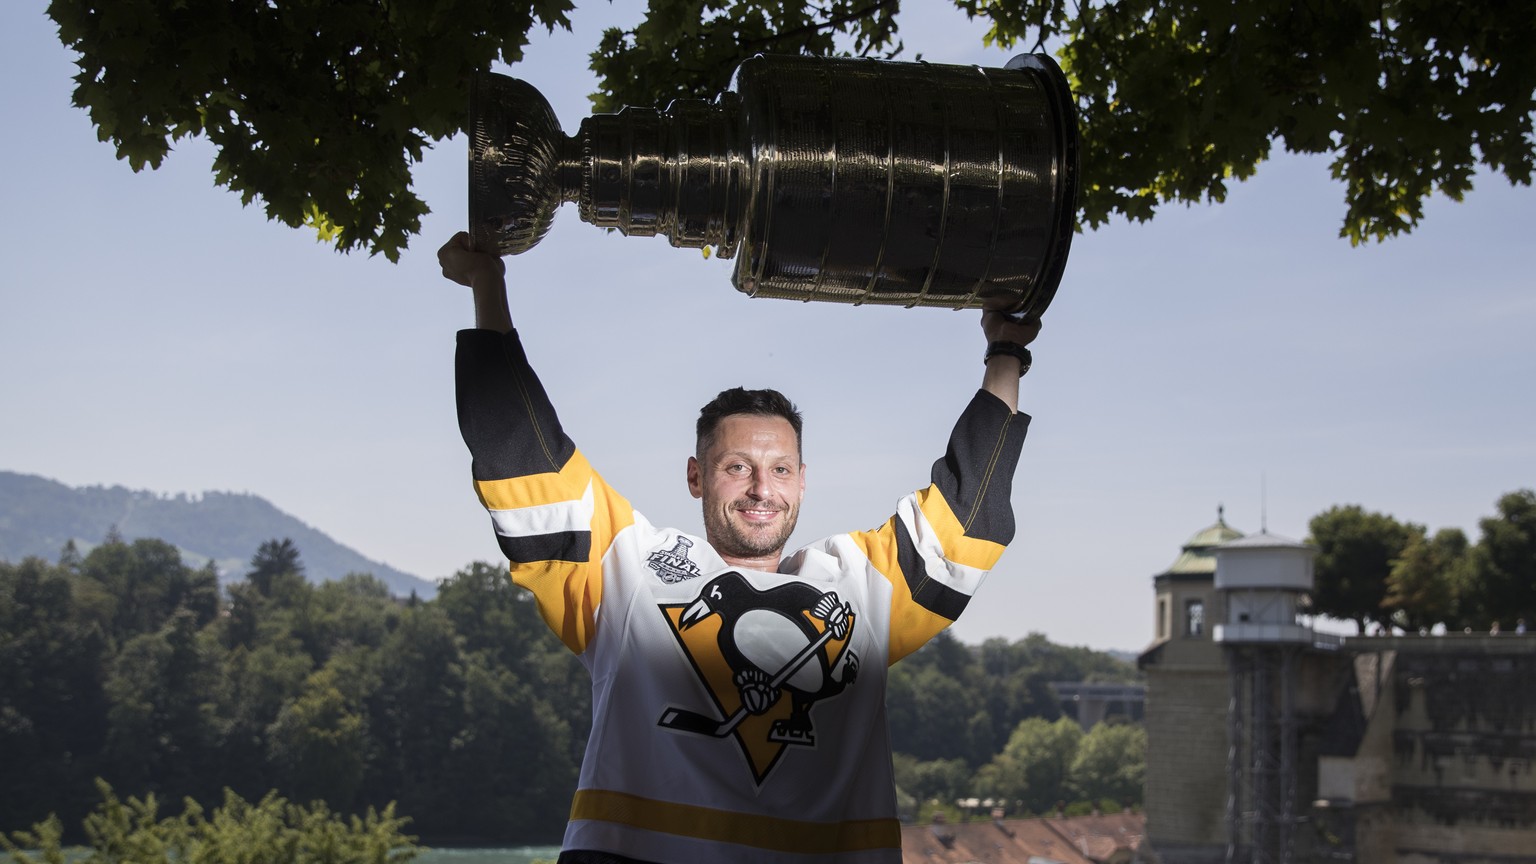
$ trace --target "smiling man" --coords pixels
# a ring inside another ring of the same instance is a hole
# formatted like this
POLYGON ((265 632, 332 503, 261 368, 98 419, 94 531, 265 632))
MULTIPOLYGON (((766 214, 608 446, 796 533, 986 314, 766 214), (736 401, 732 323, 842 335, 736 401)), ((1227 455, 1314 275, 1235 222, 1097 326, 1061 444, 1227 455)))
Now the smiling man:
POLYGON ((473 479, 517 584, 531 590, 545 621, 593 677, 593 724, 559 860, 564 864, 690 864, 700 862, 898 863, 902 855, 884 703, 887 668, 953 623, 1012 537, 1011 482, 1029 418, 1016 412, 1018 386, 1040 323, 982 313, 987 346, 982 386, 965 407, 926 488, 900 498, 894 515, 878 528, 825 538, 784 556, 806 488, 799 411, 777 390, 727 389, 702 409, 686 476, 691 493, 702 501, 704 537, 652 525, 600 477, 566 434, 511 325, 502 259, 470 251, 461 233, 438 251, 445 277, 472 289, 477 328, 459 333, 456 376, 461 433, 471 453, 473 479))
POLYGON ((801 416, 791 403, 777 391, 735 388, 723 392, 702 409, 697 426, 696 455, 688 459, 687 478, 691 495, 702 499, 705 534, 715 551, 730 565, 773 572, 798 518, 799 506, 806 486, 800 446, 801 416))

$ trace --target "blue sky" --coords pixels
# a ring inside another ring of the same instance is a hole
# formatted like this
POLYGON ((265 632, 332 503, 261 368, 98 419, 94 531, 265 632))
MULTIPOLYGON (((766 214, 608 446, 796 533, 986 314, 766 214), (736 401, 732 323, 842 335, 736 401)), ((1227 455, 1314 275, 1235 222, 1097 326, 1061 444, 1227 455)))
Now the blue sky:
MULTIPOLYGON (((1269 530, 1300 540, 1312 515, 1349 502, 1429 526, 1476 530, 1501 493, 1536 485, 1536 282, 1531 241, 1536 192, 1484 175, 1463 203, 1434 199, 1414 235, 1356 249, 1337 236, 1344 203, 1323 159, 1279 156, 1219 205, 1165 208, 1151 224, 1117 224, 1077 237, 1021 398, 1035 419, 1014 488, 1019 535, 955 632, 966 641, 1042 632, 1058 643, 1136 650, 1152 639, 1152 579, 1223 504, 1234 528, 1258 531, 1266 486, 1269 530)), ((39 0, 0 5, 0 65, 7 132, 0 141, 0 469, 39 474, 73 485, 116 484, 168 493, 220 490, 253 492, 368 555, 427 578, 441 578, 474 560, 501 560, 472 488, 452 409, 452 333, 471 321, 468 296, 438 276, 434 250, 465 221, 465 141, 443 141, 417 169, 415 187, 434 210, 401 263, 333 252, 306 232, 278 226, 212 183, 208 145, 184 141, 158 171, 133 174, 69 102, 74 68, 39 0)), ((800 404, 807 421, 808 496, 794 543, 881 523, 900 494, 924 484, 956 414, 980 382, 983 341, 974 314, 745 299, 730 287, 730 262, 594 229, 564 207, 543 244, 509 261, 513 316, 572 436, 610 481, 655 522, 697 531, 701 518, 683 480, 696 408, 724 386, 776 386, 800 404)), ((570 132, 586 113, 593 82, 584 62, 604 25, 634 21, 639 3, 586 4, 573 32, 538 38, 515 73, 543 91, 570 132)), ((907 49, 932 61, 1002 66, 1013 52, 984 49, 981 27, 943 4, 909 4, 901 19, 907 49)))

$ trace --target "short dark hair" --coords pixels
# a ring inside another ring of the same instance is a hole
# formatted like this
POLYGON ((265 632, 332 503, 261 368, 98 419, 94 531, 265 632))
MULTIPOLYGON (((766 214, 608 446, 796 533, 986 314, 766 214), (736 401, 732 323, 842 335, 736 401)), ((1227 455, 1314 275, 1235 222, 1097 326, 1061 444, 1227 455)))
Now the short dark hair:
POLYGON ((801 450, 802 417, 796 406, 782 394, 772 389, 749 390, 741 387, 735 387, 721 392, 701 409, 696 428, 696 454, 702 456, 713 442, 713 437, 721 421, 731 415, 752 415, 783 418, 790 424, 795 434, 797 455, 801 450))

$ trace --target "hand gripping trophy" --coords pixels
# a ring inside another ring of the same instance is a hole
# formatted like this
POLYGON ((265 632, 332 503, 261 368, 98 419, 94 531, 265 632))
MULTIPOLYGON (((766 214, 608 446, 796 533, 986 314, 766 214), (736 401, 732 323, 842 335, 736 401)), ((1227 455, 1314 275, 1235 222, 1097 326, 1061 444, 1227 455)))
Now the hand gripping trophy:
POLYGON ((1065 265, 1074 228, 1078 166, 1075 108, 1065 78, 1049 56, 1027 53, 997 68, 837 58, 755 56, 738 66, 730 88, 713 100, 676 100, 663 111, 631 107, 583 120, 575 137, 564 135, 547 101, 527 82, 487 72, 472 82, 470 114, 470 232, 474 248, 513 256, 534 246, 545 234, 560 203, 575 201, 581 220, 630 235, 666 235, 675 247, 712 247, 721 258, 738 257, 733 283, 747 295, 849 303, 989 309, 1037 317, 1052 300, 1065 265))

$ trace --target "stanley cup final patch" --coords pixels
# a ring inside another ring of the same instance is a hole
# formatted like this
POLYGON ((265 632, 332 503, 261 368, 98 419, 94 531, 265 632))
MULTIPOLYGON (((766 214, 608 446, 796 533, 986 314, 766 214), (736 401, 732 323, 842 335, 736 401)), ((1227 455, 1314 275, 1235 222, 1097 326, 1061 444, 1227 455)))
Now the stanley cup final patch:
POLYGON ((688 553, 694 544, 686 537, 679 535, 671 549, 654 551, 647 559, 647 564, 665 584, 673 584, 702 575, 699 566, 689 558, 688 553))
POLYGON ((656 722, 665 729, 717 738, 735 737, 759 786, 763 783, 789 746, 816 746, 817 734, 811 712, 818 701, 835 697, 856 681, 859 659, 849 647, 858 620, 852 608, 833 592, 823 592, 809 584, 791 583, 759 591, 740 574, 731 570, 709 581, 693 602, 659 606, 713 702, 712 707, 670 705, 656 722))

